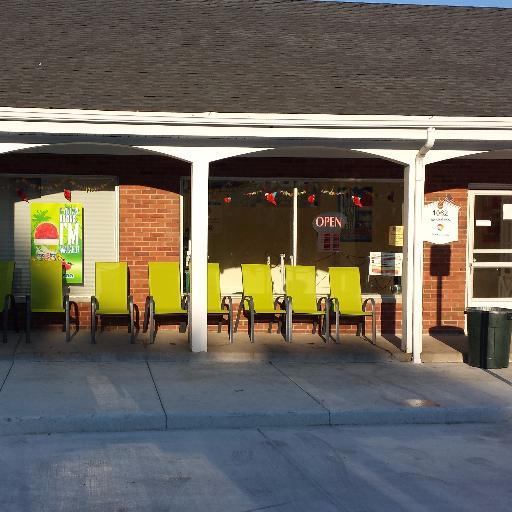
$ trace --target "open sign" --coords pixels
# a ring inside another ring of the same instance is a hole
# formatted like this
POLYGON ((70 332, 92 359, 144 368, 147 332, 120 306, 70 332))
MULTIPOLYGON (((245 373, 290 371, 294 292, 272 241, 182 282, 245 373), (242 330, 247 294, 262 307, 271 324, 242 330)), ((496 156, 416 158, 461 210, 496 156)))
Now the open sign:
POLYGON ((347 221, 345 216, 339 212, 328 212, 317 215, 313 220, 312 224, 314 229, 318 232, 341 232, 346 225, 347 221))

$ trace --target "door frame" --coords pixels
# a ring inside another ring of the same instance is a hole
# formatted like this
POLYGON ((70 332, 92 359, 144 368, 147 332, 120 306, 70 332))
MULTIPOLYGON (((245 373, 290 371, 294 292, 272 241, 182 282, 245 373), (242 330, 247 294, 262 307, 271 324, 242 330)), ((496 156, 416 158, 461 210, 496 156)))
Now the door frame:
POLYGON ((512 189, 497 189, 475 188, 468 191, 467 237, 466 266, 466 305, 469 307, 482 307, 496 305, 504 307, 512 307, 512 297, 508 298, 473 298, 473 268, 512 268, 512 262, 480 262, 475 264, 473 256, 475 253, 480 254, 512 254, 512 248, 499 250, 489 249, 474 249, 474 237, 475 219, 474 215, 475 209, 475 198, 478 196, 512 196, 512 189))

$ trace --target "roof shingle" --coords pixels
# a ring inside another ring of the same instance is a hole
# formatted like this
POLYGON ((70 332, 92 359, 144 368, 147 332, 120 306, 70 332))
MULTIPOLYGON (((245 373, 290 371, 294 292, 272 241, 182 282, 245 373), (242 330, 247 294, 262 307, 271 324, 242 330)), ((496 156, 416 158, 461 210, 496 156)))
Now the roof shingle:
POLYGON ((227 112, 363 114, 473 116, 512 116, 512 10, 283 0, 89 0, 83 3, 66 0, 31 1, 3 0, 0 21, 1 47, 0 106, 174 112, 227 112))

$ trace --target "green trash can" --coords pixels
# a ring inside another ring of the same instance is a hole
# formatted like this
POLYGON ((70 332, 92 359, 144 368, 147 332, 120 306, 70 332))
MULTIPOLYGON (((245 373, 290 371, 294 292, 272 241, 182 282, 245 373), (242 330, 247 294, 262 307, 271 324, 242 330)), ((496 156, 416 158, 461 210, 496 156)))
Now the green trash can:
POLYGON ((494 368, 506 368, 509 364, 511 333, 512 310, 496 307, 472 307, 465 310, 468 320, 467 324, 469 343, 468 364, 476 367, 493 369, 494 368))
POLYGON ((183 292, 186 293, 190 293, 190 273, 189 269, 187 269, 184 271, 184 275, 183 292))

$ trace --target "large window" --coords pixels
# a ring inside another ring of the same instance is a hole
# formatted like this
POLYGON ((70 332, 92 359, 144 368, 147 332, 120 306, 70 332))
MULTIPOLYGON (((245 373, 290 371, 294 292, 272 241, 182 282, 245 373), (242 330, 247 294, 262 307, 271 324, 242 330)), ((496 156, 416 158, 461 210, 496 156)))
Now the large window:
MULTIPOLYGON (((320 294, 329 292, 328 266, 356 266, 360 268, 363 293, 388 295, 397 289, 400 279, 387 276, 369 275, 369 252, 402 252, 401 246, 390 245, 390 226, 402 226, 403 180, 321 180, 286 180, 232 179, 212 178, 209 184, 209 261, 220 263, 222 275, 221 282, 222 293, 240 293, 242 289, 240 263, 271 263, 275 293, 283 293, 282 264, 314 265, 317 270, 317 289, 320 294), (316 217, 325 213, 338 213, 343 220, 343 230, 320 233, 313 225, 316 217)), ((189 180, 183 180, 184 204, 184 246, 186 251, 189 238, 190 200, 189 180)))
POLYGON ((389 234, 390 226, 402 225, 403 181, 381 180, 329 180, 319 181, 296 181, 298 214, 297 239, 297 264, 315 265, 317 269, 317 289, 321 294, 329 291, 328 266, 356 266, 360 268, 362 290, 366 293, 388 295, 397 280, 393 277, 369 275, 369 252, 401 252, 402 248, 390 245, 389 234), (333 231, 321 232, 313 228, 313 220, 322 213, 340 213, 345 224, 339 232, 333 231))
MULTIPOLYGON (((282 293, 281 257, 289 264, 292 251, 293 181, 251 180, 223 180, 211 179, 209 186, 209 206, 208 243, 209 261, 220 263, 222 275, 221 284, 223 293, 242 293, 242 284, 240 263, 271 263, 275 291, 282 293)), ((185 198, 184 218, 185 224, 185 249, 188 245, 188 230, 190 195, 187 181, 184 186, 185 198)))
POLYGON ((476 190, 469 193, 470 215, 468 221, 469 276, 468 301, 470 305, 500 303, 506 307, 512 302, 512 191, 506 191, 476 190))
POLYGON ((116 178, 106 177, 40 176, 0 176, 0 259, 10 259, 16 262, 14 285, 15 294, 22 295, 29 293, 30 281, 31 237, 31 203, 69 203, 63 192, 69 191, 72 203, 81 203, 83 210, 83 284, 69 286, 72 297, 89 297, 94 294, 94 261, 118 261, 118 230, 116 188, 116 178))

